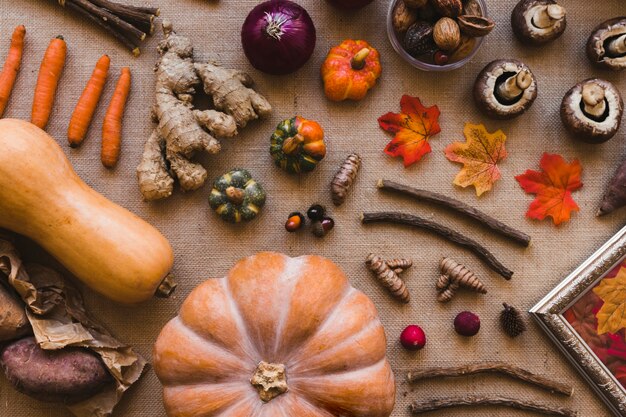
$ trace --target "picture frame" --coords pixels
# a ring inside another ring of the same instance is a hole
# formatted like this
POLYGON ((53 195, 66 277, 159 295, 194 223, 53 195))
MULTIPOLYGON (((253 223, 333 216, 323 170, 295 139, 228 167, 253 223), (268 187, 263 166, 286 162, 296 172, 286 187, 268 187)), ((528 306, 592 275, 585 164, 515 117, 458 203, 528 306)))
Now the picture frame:
MULTIPOLYGON (((623 377, 617 378, 621 373, 615 372, 615 358, 608 354, 616 350, 602 347, 605 340, 614 341, 621 344, 624 340, 624 329, 622 328, 617 336, 610 333, 594 334, 593 323, 597 323, 604 301, 596 294, 601 285, 605 286, 609 279, 614 279, 624 268, 624 276, 620 276, 620 281, 626 277, 626 225, 569 275, 530 310, 531 315, 539 324, 584 377, 616 416, 626 417, 626 382, 623 377), (581 314, 593 317, 581 317, 581 314)), ((626 371, 626 356, 623 363, 626 371)), ((625 299, 626 291, 622 291, 625 299)), ((616 358, 621 361, 621 357, 616 358)))

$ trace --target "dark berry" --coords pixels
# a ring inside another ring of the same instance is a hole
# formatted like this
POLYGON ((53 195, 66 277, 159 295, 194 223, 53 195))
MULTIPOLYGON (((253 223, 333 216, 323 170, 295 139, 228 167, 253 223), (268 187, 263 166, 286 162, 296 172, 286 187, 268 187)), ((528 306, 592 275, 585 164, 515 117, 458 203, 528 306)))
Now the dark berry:
POLYGON ((457 315, 454 321, 454 325, 456 332, 460 335, 470 337, 475 335, 479 332, 480 328, 480 321, 479 317, 475 314, 468 311, 463 311, 457 315))
POLYGON ((322 206, 318 204, 314 204, 309 208, 307 212, 307 216, 310 220, 315 221, 321 221, 323 218, 325 214, 325 208, 322 206))
POLYGON ((403 331, 400 336, 400 341, 403 347, 408 350, 420 350, 425 346, 426 342, 426 337, 424 332, 419 326, 415 325, 408 325, 403 331))
POLYGON ((435 64, 440 65, 446 65, 449 61, 449 56, 444 52, 440 50, 439 50, 435 52, 434 56, 434 60, 435 64))
POLYGON ((292 212, 289 216, 287 221, 285 225, 285 229, 289 232, 294 232, 298 230, 303 226, 305 222, 305 218, 301 213, 297 212, 292 212))

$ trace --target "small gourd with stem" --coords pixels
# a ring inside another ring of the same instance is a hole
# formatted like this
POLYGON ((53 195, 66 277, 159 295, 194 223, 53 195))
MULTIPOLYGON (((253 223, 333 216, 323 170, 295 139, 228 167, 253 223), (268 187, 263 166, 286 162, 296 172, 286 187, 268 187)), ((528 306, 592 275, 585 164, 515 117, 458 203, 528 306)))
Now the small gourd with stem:
POLYGON ((312 171, 317 165, 326 155, 326 145, 324 141, 324 133, 322 128, 317 122, 297 116, 290 119, 286 119, 278 125, 270 140, 270 153, 276 165, 290 173, 299 173, 312 171))
POLYGON ((367 93, 376 83, 381 74, 381 66, 378 51, 365 41, 348 39, 344 41, 339 45, 332 48, 322 66, 321 72, 324 83, 324 90, 328 99, 332 101, 342 101, 347 99, 357 101, 363 99, 367 93))

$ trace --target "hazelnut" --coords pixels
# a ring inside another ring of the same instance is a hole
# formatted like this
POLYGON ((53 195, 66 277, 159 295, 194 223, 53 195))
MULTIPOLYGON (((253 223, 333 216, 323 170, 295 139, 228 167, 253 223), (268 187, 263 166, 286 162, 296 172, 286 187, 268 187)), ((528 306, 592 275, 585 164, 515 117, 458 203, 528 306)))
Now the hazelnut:
POLYGON ((394 9, 393 18, 393 25, 395 30, 399 33, 405 33, 411 25, 417 21, 417 11, 407 8, 404 1, 398 1, 394 9))
POLYGON ((406 6, 407 7, 413 9, 418 9, 424 7, 428 2, 428 0, 402 0, 402 1, 406 6))
POLYGON ((431 3, 435 10, 441 15, 445 17, 456 18, 461 14, 463 7, 462 0, 431 0, 431 3))
POLYGON ((433 38, 436 45, 441 49, 445 51, 450 51, 455 49, 460 45, 461 37, 459 26, 455 20, 447 17, 443 17, 436 22, 433 29, 433 38))

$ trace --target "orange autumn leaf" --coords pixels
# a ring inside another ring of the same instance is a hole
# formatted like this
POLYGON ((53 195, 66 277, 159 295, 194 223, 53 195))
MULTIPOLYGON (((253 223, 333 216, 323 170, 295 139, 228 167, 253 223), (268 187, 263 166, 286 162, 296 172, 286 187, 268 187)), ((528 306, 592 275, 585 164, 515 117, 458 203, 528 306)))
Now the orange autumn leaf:
POLYGON ((529 206, 526 216, 533 219, 543 220, 547 217, 552 217, 554 224, 558 225, 565 221, 569 221, 572 211, 579 211, 579 207, 572 197, 572 192, 579 189, 583 186, 581 179, 582 166, 577 159, 568 164, 560 155, 544 153, 540 162, 541 172, 527 170, 524 174, 514 177, 527 193, 536 194, 536 198, 529 206))
POLYGON ((611 333, 615 334, 623 328, 626 328, 626 268, 621 268, 618 274, 615 278, 606 278, 601 281, 599 285, 594 288, 593 292, 605 302, 596 314, 598 321, 598 334, 611 333))
POLYGON ((428 141, 431 136, 435 135, 441 131, 438 121, 440 111, 436 105, 427 108, 423 106, 419 98, 403 95, 400 102, 401 110, 399 114, 389 112, 378 119, 379 124, 381 128, 389 132, 395 133, 395 137, 385 148, 385 153, 394 157, 399 156, 403 156, 404 166, 407 167, 418 161, 426 154, 432 151, 428 141))
POLYGON ((483 125, 466 123, 464 129, 465 143, 456 142, 445 148, 445 156, 452 162, 462 163, 463 167, 452 182, 458 186, 465 187, 473 185, 478 196, 491 189, 494 183, 501 177, 498 162, 506 158, 507 154, 504 144, 506 140, 505 134, 500 130, 490 134, 483 125))

